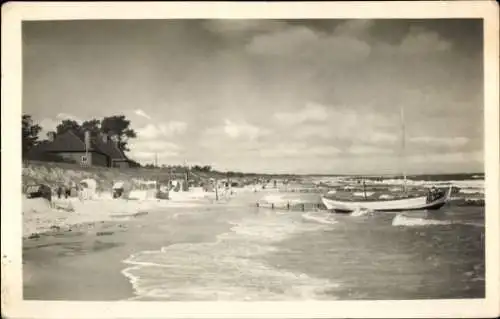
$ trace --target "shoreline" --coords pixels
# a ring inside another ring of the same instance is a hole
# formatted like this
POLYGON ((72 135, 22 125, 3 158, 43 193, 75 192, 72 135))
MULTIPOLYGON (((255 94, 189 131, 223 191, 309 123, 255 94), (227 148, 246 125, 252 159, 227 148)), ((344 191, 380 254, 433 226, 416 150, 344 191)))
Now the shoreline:
MULTIPOLYGON (((75 199, 54 201, 66 207, 73 204, 73 210, 58 209, 50 206, 41 199, 31 199, 23 198, 23 236, 22 240, 23 256, 23 299, 34 300, 126 301, 137 297, 132 282, 122 271, 131 266, 123 262, 132 254, 145 249, 155 248, 156 242, 162 247, 161 241, 148 242, 142 239, 144 218, 160 213, 216 205, 208 198, 177 199, 167 202, 131 200, 122 202, 115 200, 97 200, 80 203, 75 199), (113 205, 118 205, 117 209, 108 209, 113 205)), ((227 205, 232 202, 222 200, 219 204, 227 205)), ((163 240, 171 240, 166 235, 163 240)), ((163 242, 167 245, 175 242, 163 242)))

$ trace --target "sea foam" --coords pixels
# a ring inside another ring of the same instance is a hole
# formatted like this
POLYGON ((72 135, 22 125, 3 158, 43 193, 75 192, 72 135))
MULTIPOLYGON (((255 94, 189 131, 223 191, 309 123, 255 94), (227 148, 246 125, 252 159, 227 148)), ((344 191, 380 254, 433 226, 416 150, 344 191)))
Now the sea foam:
POLYGON ((421 226, 442 225, 447 225, 451 224, 451 221, 444 221, 414 217, 407 216, 402 214, 399 214, 394 217, 392 224, 394 226, 421 226))
POLYGON ((302 218, 305 220, 322 224, 332 225, 338 223, 336 220, 331 217, 332 213, 316 212, 308 212, 303 214, 302 213, 302 218))
POLYGON ((327 297, 323 293, 338 286, 326 279, 315 278, 302 273, 278 269, 264 261, 261 257, 280 249, 272 244, 302 232, 319 230, 327 226, 322 224, 301 223, 295 215, 279 215, 270 213, 264 216, 250 217, 231 222, 232 226, 229 232, 218 235, 215 242, 191 243, 179 243, 164 247, 157 251, 146 251, 131 255, 124 262, 130 266, 122 272, 131 282, 137 295, 136 299, 153 300, 190 300, 195 301, 218 300, 234 301, 255 300, 306 300, 331 299, 331 295, 327 297))

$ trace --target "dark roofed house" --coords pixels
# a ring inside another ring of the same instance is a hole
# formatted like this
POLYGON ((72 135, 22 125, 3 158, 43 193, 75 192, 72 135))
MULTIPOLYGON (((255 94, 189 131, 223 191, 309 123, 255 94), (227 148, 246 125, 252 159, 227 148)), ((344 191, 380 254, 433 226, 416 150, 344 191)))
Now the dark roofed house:
POLYGON ((90 141, 88 151, 86 154, 85 134, 69 130, 65 132, 57 135, 54 134, 49 137, 49 141, 43 142, 29 151, 28 155, 28 159, 37 160, 45 160, 55 156, 70 161, 78 163, 82 163, 87 154, 86 165, 91 166, 117 167, 124 168, 129 167, 130 161, 123 152, 119 149, 115 140, 106 134, 102 133, 96 136, 91 136, 88 132, 90 141))

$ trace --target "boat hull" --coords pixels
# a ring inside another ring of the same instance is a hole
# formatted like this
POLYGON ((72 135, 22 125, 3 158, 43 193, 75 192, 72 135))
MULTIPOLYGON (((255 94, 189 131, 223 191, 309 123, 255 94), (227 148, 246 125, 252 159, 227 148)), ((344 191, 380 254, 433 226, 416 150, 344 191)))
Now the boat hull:
POLYGON ((411 198, 390 200, 378 201, 350 201, 330 199, 322 197, 322 201, 328 210, 334 210, 332 211, 347 213, 359 210, 394 212, 414 210, 436 210, 445 205, 449 198, 451 193, 451 188, 445 195, 433 201, 428 201, 426 196, 411 198))

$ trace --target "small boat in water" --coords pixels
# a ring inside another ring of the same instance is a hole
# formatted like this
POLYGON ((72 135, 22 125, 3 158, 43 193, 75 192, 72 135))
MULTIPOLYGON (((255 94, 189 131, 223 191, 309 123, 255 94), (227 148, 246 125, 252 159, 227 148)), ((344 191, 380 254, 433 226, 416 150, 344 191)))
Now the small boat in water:
POLYGON ((328 210, 333 210, 339 212, 350 212, 362 210, 377 211, 391 211, 426 210, 438 209, 447 203, 451 195, 453 189, 451 185, 447 191, 440 191, 435 193, 431 192, 426 196, 412 197, 393 199, 383 199, 371 200, 367 199, 363 200, 335 199, 322 196, 322 201, 328 210))

